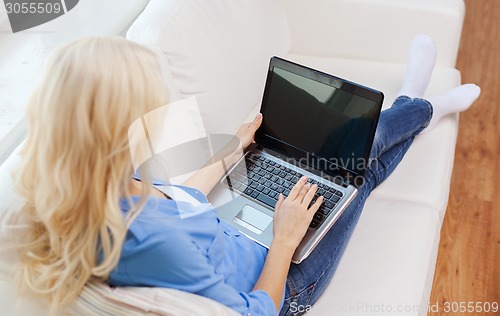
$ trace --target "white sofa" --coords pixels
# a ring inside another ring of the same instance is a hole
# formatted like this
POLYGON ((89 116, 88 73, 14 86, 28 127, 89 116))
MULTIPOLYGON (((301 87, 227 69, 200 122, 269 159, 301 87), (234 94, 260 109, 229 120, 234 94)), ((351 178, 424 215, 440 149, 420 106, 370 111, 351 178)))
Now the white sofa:
MULTIPOLYGON (((243 122, 258 113, 269 57, 277 55, 383 91, 386 97, 385 108, 394 100, 404 73, 408 44, 417 33, 427 33, 435 39, 438 49, 438 59, 427 95, 438 94, 460 84, 460 75, 455 66, 465 8, 462 0, 231 0, 152 0, 128 31, 127 38, 161 50, 168 69, 166 79, 173 100, 196 95, 206 127, 210 132, 233 132, 243 122)), ((324 294, 311 310, 310 315, 426 315, 435 267, 441 227, 447 204, 457 131, 458 115, 451 115, 444 118, 431 133, 418 137, 394 174, 370 196, 335 276, 324 294)), ((0 169, 0 205, 2 226, 8 217, 3 209, 18 202, 10 189, 10 174, 18 159, 14 154, 0 169)), ((0 280, 0 309, 15 314, 12 284, 0 280)), ((25 308, 34 303, 25 301, 19 305, 25 308)), ((17 311, 18 316, 30 314, 17 311)))

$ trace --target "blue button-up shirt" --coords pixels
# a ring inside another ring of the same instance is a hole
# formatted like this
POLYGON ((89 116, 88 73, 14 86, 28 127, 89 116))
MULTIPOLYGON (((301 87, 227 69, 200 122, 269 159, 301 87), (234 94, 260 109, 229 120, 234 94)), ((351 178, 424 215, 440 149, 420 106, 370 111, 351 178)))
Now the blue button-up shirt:
MULTIPOLYGON (((192 188, 181 186, 176 186, 196 199, 197 203, 193 203, 156 198, 149 198, 141 212, 130 226, 124 243, 119 263, 109 276, 109 284, 117 286, 145 286, 175 288, 207 297, 219 302, 244 315, 276 315, 275 306, 270 296, 263 290, 252 290, 262 271, 267 253, 267 249, 259 245, 240 233, 234 228, 220 221, 215 211, 202 193, 192 188)), ((128 200, 121 199, 120 204, 124 214, 131 208, 128 200)), ((131 197, 134 203, 138 203, 139 197, 131 197)))

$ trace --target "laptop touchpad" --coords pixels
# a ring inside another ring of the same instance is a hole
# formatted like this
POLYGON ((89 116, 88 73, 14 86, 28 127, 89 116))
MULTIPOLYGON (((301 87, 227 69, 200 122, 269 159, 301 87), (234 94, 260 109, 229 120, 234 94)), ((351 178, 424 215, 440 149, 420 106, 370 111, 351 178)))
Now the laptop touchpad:
POLYGON ((246 205, 236 216, 233 221, 239 225, 244 227, 253 232, 257 234, 261 234, 273 220, 273 217, 266 214, 259 210, 248 205, 246 205))

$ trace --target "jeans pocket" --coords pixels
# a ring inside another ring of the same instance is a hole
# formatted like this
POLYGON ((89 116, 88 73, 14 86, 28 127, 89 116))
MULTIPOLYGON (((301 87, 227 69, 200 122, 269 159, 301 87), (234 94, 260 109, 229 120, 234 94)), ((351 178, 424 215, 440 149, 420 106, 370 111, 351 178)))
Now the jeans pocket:
POLYGON ((312 306, 310 305, 310 301, 314 292, 315 287, 317 282, 315 282, 307 287, 297 294, 285 299, 280 315, 287 316, 295 316, 302 315, 307 311, 311 310, 312 306), (285 314, 282 310, 286 310, 285 314))

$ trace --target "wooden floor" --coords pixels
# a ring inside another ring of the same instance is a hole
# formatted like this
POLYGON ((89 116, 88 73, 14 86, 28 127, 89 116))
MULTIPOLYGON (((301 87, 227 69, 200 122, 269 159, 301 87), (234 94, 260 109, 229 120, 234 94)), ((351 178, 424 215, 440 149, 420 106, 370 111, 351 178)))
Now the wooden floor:
MULTIPOLYGON (((482 89, 481 96, 471 109, 461 114, 455 162, 451 186, 450 200, 442 230, 437 264, 430 303, 459 302, 500 302, 500 71, 500 0, 465 0, 467 9, 457 67, 461 71, 463 83, 472 82, 478 84, 482 89)), ((500 315, 500 311, 496 313, 451 313, 455 315, 500 315)), ((429 312, 429 315, 444 315, 442 308, 440 313, 429 312)))

